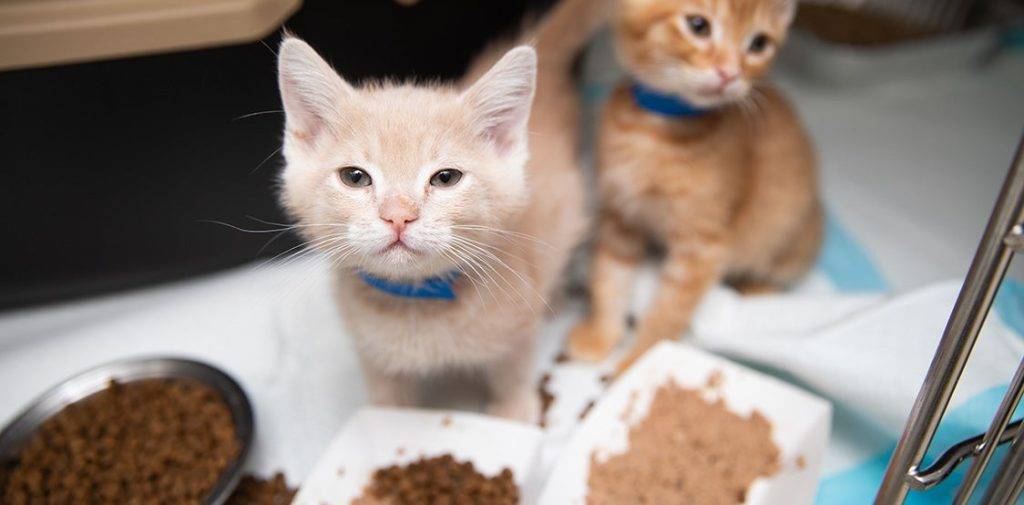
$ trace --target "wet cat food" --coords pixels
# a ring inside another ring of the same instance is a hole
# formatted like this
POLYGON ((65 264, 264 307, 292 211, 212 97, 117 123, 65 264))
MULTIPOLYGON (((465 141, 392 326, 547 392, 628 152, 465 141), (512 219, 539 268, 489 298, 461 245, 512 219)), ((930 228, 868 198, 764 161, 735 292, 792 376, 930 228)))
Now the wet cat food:
POLYGON ((587 501, 587 505, 608 505, 630 503, 692 503, 706 505, 727 505, 743 503, 749 488, 756 478, 770 476, 779 469, 779 450, 772 440, 770 422, 757 411, 746 417, 730 412, 721 400, 707 402, 699 391, 682 388, 671 381, 656 390, 648 415, 630 429, 628 451, 600 461, 596 455, 591 456, 587 501))
POLYGON ((404 466, 395 465, 377 470, 362 496, 353 501, 353 505, 439 505, 443 504, 460 505, 516 505, 519 501, 519 489, 515 483, 512 471, 507 468, 494 477, 487 477, 478 472, 471 462, 459 462, 449 454, 431 458, 423 458, 404 466))
POLYGON ((0 502, 12 505, 34 503, 175 503, 182 504, 201 503, 217 482, 223 471, 239 454, 241 447, 228 406, 214 390, 196 381, 175 379, 153 379, 122 384, 112 381, 108 388, 70 405, 41 425, 15 461, 11 462, 0 477, 0 502))

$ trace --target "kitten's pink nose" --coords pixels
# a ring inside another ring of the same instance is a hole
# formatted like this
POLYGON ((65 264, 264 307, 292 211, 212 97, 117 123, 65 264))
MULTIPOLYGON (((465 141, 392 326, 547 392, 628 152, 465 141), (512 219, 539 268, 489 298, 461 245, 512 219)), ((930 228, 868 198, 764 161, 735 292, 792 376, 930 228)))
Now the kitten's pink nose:
POLYGON ((730 68, 716 67, 716 72, 721 80, 721 85, 724 86, 737 78, 739 74, 738 70, 732 69, 730 68))
POLYGON ((418 209, 412 200, 403 196, 396 197, 388 197, 384 202, 379 211, 380 218, 391 226, 399 237, 409 224, 419 218, 418 209))

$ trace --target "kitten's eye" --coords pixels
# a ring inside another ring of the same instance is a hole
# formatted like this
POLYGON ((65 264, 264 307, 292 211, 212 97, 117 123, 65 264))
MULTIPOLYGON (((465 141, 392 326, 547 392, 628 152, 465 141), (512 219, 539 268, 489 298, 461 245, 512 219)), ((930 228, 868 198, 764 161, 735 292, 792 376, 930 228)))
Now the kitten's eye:
POLYGON ((771 42, 771 40, 765 33, 759 33, 754 36, 750 43, 749 50, 751 53, 758 54, 763 52, 767 49, 771 42))
POLYGON ((704 38, 708 37, 711 33, 711 25, 709 20, 703 16, 699 15, 687 15, 686 20, 687 24, 692 32, 699 37, 704 38))
POLYGON ((372 184, 372 178, 364 171, 356 167, 344 167, 339 172, 339 176, 345 185, 356 188, 368 186, 372 184))
POLYGON ((434 186, 447 187, 455 185, 462 177, 462 172, 456 169, 442 169, 433 175, 430 180, 430 184, 434 186))

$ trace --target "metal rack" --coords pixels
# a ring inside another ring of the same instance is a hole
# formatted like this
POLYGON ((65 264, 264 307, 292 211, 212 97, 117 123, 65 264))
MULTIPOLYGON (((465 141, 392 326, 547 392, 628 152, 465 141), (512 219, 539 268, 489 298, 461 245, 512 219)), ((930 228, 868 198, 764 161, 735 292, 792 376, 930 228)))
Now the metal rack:
POLYGON ((963 461, 971 459, 970 465, 953 503, 958 505, 968 503, 999 444, 1012 443, 1010 450, 984 495, 983 503, 994 505, 1013 504, 1024 489, 1024 431, 1020 422, 1010 423, 1014 411, 1024 394, 1024 358, 1018 367, 987 431, 951 447, 926 469, 920 466, 975 344, 979 333, 1014 253, 1024 250, 1024 137, 1022 136, 1013 161, 924 381, 874 501, 876 505, 902 504, 911 490, 927 490, 939 484, 963 461))

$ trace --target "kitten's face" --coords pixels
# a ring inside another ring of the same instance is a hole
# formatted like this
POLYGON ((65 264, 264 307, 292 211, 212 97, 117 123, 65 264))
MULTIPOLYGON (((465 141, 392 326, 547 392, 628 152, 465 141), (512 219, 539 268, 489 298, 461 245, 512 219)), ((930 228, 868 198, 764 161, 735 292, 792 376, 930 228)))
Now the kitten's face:
POLYGON ((619 0, 620 11, 616 23, 616 43, 620 59, 633 76, 644 84, 660 91, 675 94, 698 106, 711 107, 740 100, 747 96, 754 81, 768 70, 792 20, 796 0, 619 0))
POLYGON ((336 265, 357 268, 381 276, 397 279, 417 279, 447 272, 456 267, 455 257, 473 247, 465 239, 484 240, 480 227, 499 228, 525 204, 526 125, 534 87, 535 55, 531 48, 515 48, 478 82, 462 93, 452 89, 389 85, 356 89, 346 84, 306 43, 288 38, 280 50, 280 83, 286 114, 284 152, 287 163, 283 176, 282 202, 298 223, 310 245, 328 253, 336 265))

